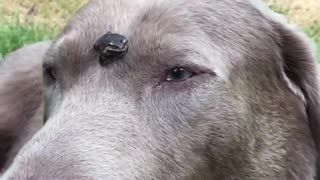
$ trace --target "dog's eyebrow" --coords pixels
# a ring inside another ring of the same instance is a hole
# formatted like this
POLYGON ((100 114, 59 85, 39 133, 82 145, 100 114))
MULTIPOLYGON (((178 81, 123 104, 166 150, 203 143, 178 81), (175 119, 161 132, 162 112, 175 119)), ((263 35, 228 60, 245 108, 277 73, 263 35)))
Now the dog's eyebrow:
POLYGON ((43 68, 44 69, 54 67, 56 67, 56 63, 55 63, 52 61, 44 61, 42 66, 43 68))
MULTIPOLYGON (((231 59, 228 52, 225 52, 225 49, 230 47, 225 47, 225 45, 218 44, 211 41, 207 34, 201 30, 197 30, 199 31, 183 34, 180 36, 163 36, 162 46, 165 43, 169 49, 165 49, 165 51, 174 52, 185 56, 180 59, 186 62, 191 62, 196 65, 205 69, 216 75, 225 81, 229 81, 229 77, 230 71, 233 66, 231 62, 230 64, 231 59)), ((238 54, 234 54, 235 57, 238 54)))
POLYGON ((182 50, 180 48, 180 51, 186 52, 184 55, 177 58, 174 63, 177 66, 187 66, 192 67, 200 73, 201 72, 207 73, 213 75, 221 75, 215 70, 219 67, 209 65, 211 64, 208 63, 211 62, 209 58, 203 54, 196 49, 190 48, 186 48, 182 50))
POLYGON ((57 63, 56 65, 55 57, 51 54, 50 49, 46 54, 46 56, 43 60, 43 62, 42 67, 45 68, 52 67, 56 67, 57 63))

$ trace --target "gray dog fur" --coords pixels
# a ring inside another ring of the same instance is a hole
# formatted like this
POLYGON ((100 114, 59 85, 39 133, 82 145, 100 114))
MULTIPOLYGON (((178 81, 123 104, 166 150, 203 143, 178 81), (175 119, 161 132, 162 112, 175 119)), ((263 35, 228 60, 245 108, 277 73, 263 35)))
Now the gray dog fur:
MULTIPOLYGON (((231 179, 302 179, 311 180, 316 178, 319 146, 320 114, 318 74, 316 70, 314 52, 304 34, 290 26, 286 21, 263 6, 260 1, 248 0, 134 0, 91 0, 74 17, 44 56, 44 67, 56 69, 56 81, 44 73, 45 116, 47 120, 45 125, 20 151, 11 165, 0 179, 5 180, 96 179, 121 179, 157 180, 164 179, 176 180, 201 179, 231 179), (124 34, 129 39, 129 50, 125 58, 103 67, 98 62, 97 55, 92 49, 94 42, 108 31, 124 34), (182 82, 167 82, 163 80, 167 71, 174 67, 187 67, 198 74, 182 82)), ((24 91, 6 91, 4 96, 12 99, 1 99, 0 105, 10 104, 3 113, 12 113, 16 116, 30 119, 42 105, 41 96, 41 89, 38 83, 32 84, 33 80, 23 79, 24 84, 14 80, 28 77, 13 68, 20 66, 36 70, 32 65, 39 66, 39 60, 26 64, 16 55, 17 62, 9 68, 1 67, 17 75, 9 82, 16 82, 24 91), (21 102, 25 105, 32 108, 21 112, 33 114, 29 116, 25 116, 11 110, 11 103, 21 102), (28 99, 27 93, 36 98, 28 99)), ((4 120, 8 127, 4 132, 16 132, 17 122, 9 123, 4 120)), ((40 69, 36 77, 30 78, 41 79, 40 69)), ((41 111, 37 118, 42 117, 41 111)), ((1 77, 1 82, 7 80, 1 77)))
POLYGON ((43 124, 42 116, 43 112, 42 93, 42 73, 43 55, 51 43, 52 42, 39 42, 20 49, 8 55, 1 64, 0 69, 0 170, 10 163, 19 150, 43 124))

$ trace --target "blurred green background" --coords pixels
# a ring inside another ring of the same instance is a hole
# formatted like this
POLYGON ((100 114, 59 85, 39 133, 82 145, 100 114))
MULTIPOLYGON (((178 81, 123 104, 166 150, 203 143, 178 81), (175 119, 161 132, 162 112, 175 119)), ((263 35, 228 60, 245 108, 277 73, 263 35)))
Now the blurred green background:
MULTIPOLYGON (((87 0, 0 0, 0 59, 10 52, 25 45, 38 41, 52 39, 58 34, 66 22, 79 7, 84 4, 87 0)), ((287 15, 290 21, 299 26, 315 41, 318 46, 318 57, 320 57, 320 0, 265 0, 271 8, 280 13, 287 15)))

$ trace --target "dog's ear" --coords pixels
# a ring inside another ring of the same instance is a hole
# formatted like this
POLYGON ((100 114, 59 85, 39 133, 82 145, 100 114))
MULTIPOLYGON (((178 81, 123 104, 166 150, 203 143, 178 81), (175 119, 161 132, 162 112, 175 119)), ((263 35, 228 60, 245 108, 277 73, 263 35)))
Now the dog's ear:
POLYGON ((316 179, 320 180, 320 156, 319 158, 320 150, 320 105, 319 82, 318 69, 316 60, 315 51, 305 34, 298 30, 283 23, 277 22, 273 22, 274 27, 278 34, 279 38, 278 40, 281 51, 283 70, 283 77, 288 87, 298 96, 304 101, 308 118, 309 128, 316 146, 318 154, 317 163, 317 177, 316 179))

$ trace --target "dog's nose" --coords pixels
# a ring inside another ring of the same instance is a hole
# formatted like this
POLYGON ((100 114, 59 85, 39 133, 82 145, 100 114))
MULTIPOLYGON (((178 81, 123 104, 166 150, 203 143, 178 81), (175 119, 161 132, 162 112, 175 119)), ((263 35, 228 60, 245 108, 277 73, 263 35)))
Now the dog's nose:
POLYGON ((99 38, 94 45, 94 50, 99 53, 99 58, 101 66, 102 65, 108 64, 114 60, 115 59, 120 59, 124 57, 128 50, 128 41, 126 37, 120 34, 108 32, 108 33, 99 38))

